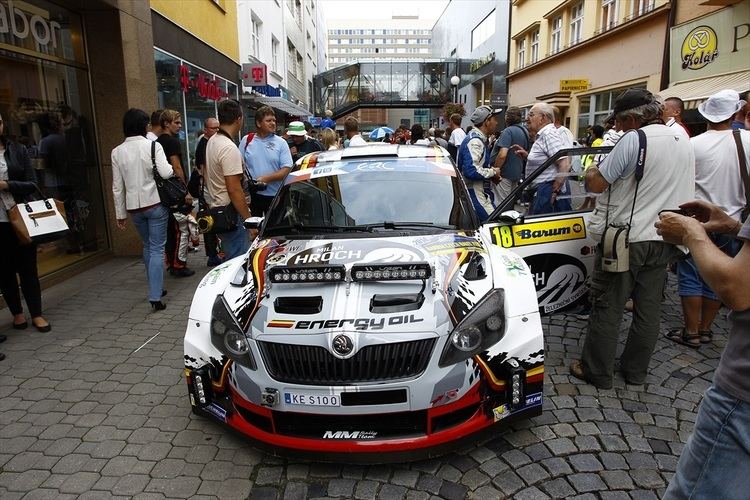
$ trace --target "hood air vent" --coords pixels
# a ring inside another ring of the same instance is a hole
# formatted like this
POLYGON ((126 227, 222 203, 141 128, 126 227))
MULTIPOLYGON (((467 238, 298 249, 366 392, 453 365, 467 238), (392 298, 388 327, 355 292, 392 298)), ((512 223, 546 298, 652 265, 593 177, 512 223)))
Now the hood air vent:
POLYGON ((411 311, 420 309, 424 301, 424 296, 421 292, 414 294, 377 294, 372 297, 370 303, 370 312, 377 313, 390 313, 411 311))
POLYGON ((292 296, 286 297, 277 297, 274 302, 274 308, 276 313, 291 314, 317 314, 321 312, 322 308, 323 300, 321 296, 300 296, 298 297, 292 296))

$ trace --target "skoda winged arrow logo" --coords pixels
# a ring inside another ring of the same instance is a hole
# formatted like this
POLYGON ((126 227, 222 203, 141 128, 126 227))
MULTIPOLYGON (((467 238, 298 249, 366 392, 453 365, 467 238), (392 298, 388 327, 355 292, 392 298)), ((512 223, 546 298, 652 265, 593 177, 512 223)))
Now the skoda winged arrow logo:
POLYGON ((341 356, 345 356, 351 353, 353 349, 353 342, 348 336, 341 334, 333 338, 332 343, 332 347, 335 353, 341 356))

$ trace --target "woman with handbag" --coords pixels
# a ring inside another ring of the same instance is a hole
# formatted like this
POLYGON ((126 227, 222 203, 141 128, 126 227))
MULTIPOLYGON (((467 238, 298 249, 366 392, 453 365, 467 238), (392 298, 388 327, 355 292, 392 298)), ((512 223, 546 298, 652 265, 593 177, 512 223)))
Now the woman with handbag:
MULTIPOLYGON (((10 222, 8 211, 17 203, 22 202, 39 191, 36 182, 36 178, 27 149, 22 145, 10 140, 5 136, 3 119, 0 115, 0 206, 0 246, 3 250, 4 262, 0 267, 0 289, 13 317, 13 327, 20 330, 29 327, 25 317, 20 297, 17 275, 20 279, 21 288, 35 328, 41 332, 50 332, 51 324, 42 317, 41 291, 37 268, 37 248, 35 244, 21 245, 10 222)), ((5 357, 0 353, 0 359, 5 357)))
POLYGON ((128 213, 143 242, 143 256, 149 287, 148 300, 154 310, 163 310, 167 306, 160 300, 167 292, 163 289, 164 273, 163 258, 167 235, 167 222, 170 215, 168 208, 161 203, 153 173, 152 160, 152 146, 157 170, 162 179, 170 178, 175 174, 167 160, 161 145, 146 138, 149 116, 141 109, 130 109, 125 114, 123 120, 123 130, 126 140, 113 150, 111 156, 113 172, 113 195, 118 228, 125 229, 128 213))

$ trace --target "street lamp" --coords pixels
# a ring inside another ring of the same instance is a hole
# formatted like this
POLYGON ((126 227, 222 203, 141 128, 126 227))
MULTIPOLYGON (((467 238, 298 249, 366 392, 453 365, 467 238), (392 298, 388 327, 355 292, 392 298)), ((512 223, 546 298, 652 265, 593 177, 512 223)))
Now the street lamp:
POLYGON ((458 103, 458 86, 460 83, 460 77, 457 75, 455 75, 451 77, 450 82, 451 84, 454 88, 454 102, 458 103))

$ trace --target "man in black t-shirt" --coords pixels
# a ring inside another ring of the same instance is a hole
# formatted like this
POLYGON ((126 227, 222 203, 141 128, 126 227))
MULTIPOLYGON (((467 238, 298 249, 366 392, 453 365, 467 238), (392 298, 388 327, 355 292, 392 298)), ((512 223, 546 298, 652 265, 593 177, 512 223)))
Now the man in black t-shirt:
POLYGON ((307 136, 307 132, 303 123, 298 121, 291 122, 288 130, 288 134, 290 137, 289 146, 293 161, 295 162, 300 158, 311 152, 321 151, 323 149, 321 144, 311 137, 307 136))
MULTIPOLYGON (((186 219, 178 223, 174 216, 174 212, 189 213, 192 209, 192 198, 188 195, 183 205, 175 207, 170 207, 172 214, 168 221, 166 251, 167 262, 170 274, 177 277, 186 277, 192 275, 196 272, 188 268, 186 262, 189 243, 189 231, 186 219)), ((162 146, 166 156, 176 175, 185 180, 184 170, 182 164, 182 146, 178 137, 179 132, 182 127, 182 121, 180 113, 166 108, 162 113, 160 121, 163 133, 156 139, 162 146)))

